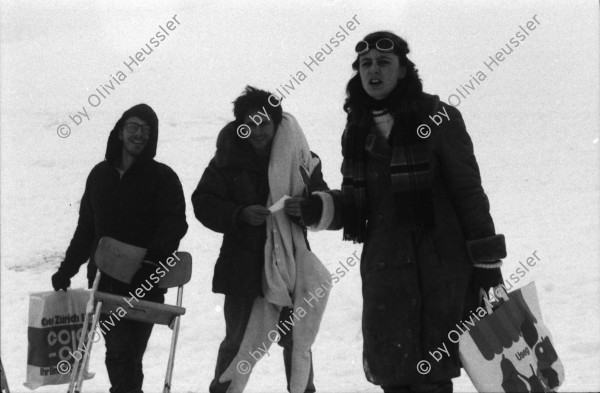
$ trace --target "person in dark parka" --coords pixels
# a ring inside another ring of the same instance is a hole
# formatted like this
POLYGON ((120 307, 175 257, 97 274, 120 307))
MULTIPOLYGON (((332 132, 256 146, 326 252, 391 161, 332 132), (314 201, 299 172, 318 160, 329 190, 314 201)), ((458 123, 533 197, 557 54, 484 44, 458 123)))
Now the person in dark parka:
POLYGON ((348 83, 346 100, 347 124, 342 138, 343 174, 342 190, 317 193, 298 203, 305 224, 324 229, 344 229, 344 239, 363 244, 361 267, 363 306, 364 371, 369 381, 382 387, 385 392, 452 392, 451 379, 461 375, 457 345, 448 340, 448 334, 463 317, 477 308, 480 291, 502 283, 501 259, 506 257, 504 236, 496 234, 487 197, 483 190, 471 140, 458 110, 423 92, 415 66, 406 56, 409 52, 407 43, 391 32, 374 32, 356 45, 357 58, 352 66, 356 73, 348 83), (431 361, 431 371, 422 374, 417 369, 417 362, 430 359, 429 353, 445 344, 449 349, 449 355, 436 362, 431 361))
MULTIPOLYGON (((135 274, 130 284, 119 281, 105 274, 101 274, 98 290, 128 297, 138 288, 149 289, 145 292, 144 300, 163 303, 166 290, 160 289, 148 281, 149 276, 156 271, 159 261, 165 261, 178 247, 188 228, 185 215, 185 201, 181 184, 177 175, 170 167, 154 160, 158 138, 158 119, 152 108, 144 104, 139 104, 124 112, 109 135, 104 161, 96 165, 89 174, 81 201, 78 224, 63 261, 58 270, 52 277, 52 284, 55 290, 67 290, 71 279, 88 259, 87 273, 88 283, 91 288, 97 271, 94 261, 94 255, 101 237, 108 236, 129 244, 148 249, 147 253, 140 269, 135 274)), ((105 361, 111 385, 110 393, 142 393, 143 372, 142 360, 153 325, 121 318, 105 333, 106 353, 105 361)))
MULTIPOLYGON (((234 103, 235 121, 228 124, 218 133, 216 152, 202 176, 192 196, 192 202, 197 219, 206 227, 216 232, 223 233, 223 242, 215 265, 212 287, 213 292, 225 295, 224 312, 226 327, 226 337, 220 345, 214 379, 209 388, 210 393, 221 393, 226 391, 230 382, 220 383, 219 378, 228 367, 238 352, 249 320, 255 297, 263 296, 261 282, 265 262, 266 218, 271 212, 265 207, 269 194, 268 169, 272 141, 282 118, 281 105, 273 106, 269 102, 270 93, 248 86, 245 91, 234 103), (251 131, 246 139, 236 131, 245 124, 251 131)), ((291 331, 284 334, 278 344, 284 348, 284 361, 289 390, 291 367, 292 336, 291 331)), ((329 189, 323 179, 320 162, 312 173, 308 186, 309 192, 329 189)), ((284 306, 279 321, 289 319, 292 309, 284 306)), ((314 392, 312 365, 306 392, 314 392)), ((286 209, 291 218, 300 214, 286 209)), ((297 218, 296 223, 302 224, 297 218)), ((304 232, 306 240, 306 227, 304 232)))

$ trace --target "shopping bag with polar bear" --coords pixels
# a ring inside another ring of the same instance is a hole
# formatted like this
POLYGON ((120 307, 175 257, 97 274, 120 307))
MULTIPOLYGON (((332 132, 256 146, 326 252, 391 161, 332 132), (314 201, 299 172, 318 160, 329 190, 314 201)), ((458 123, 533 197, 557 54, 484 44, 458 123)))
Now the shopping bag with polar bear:
POLYGON ((481 318, 462 334, 459 341, 459 351, 462 364, 478 392, 553 392, 565 381, 564 368, 555 350, 550 333, 542 320, 535 284, 533 282, 508 294, 502 285, 494 288, 495 299, 489 300, 486 293, 481 293, 484 299, 485 306, 479 308, 477 313, 481 318))

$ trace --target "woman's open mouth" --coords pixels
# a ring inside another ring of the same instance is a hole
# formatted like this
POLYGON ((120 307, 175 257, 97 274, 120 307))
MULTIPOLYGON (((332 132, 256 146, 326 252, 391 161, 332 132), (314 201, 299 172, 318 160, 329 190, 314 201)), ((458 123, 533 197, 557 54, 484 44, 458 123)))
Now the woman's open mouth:
POLYGON ((382 85, 383 84, 382 80, 381 80, 377 78, 373 78, 369 80, 369 85, 373 87, 378 87, 382 85))

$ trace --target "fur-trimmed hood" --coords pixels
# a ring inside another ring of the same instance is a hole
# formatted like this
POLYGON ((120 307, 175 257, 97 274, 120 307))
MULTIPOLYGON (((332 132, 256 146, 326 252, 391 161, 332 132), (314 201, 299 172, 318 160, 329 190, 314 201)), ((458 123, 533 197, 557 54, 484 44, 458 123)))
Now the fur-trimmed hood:
POLYGON ((215 160, 218 167, 242 167, 251 169, 255 168, 257 160, 256 154, 248 141, 238 135, 235 122, 229 122, 219 133, 216 145, 217 150, 215 154, 215 160))

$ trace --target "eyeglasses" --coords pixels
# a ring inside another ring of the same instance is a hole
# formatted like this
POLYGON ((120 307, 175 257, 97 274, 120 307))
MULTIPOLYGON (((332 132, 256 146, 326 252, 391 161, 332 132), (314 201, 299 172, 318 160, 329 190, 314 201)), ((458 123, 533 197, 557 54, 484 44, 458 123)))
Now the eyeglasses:
POLYGON ((151 134, 152 130, 150 126, 148 125, 143 125, 133 122, 127 122, 129 123, 125 123, 125 128, 127 132, 132 134, 135 133, 141 128, 142 132, 143 135, 148 136, 151 134))
MULTIPOLYGON (((381 38, 375 42, 375 49, 381 52, 386 53, 392 52, 394 49, 394 43, 391 39, 387 38, 381 38)), ((371 49, 369 43, 366 41, 359 41, 356 46, 355 50, 358 55, 362 55, 366 53, 371 49)))

